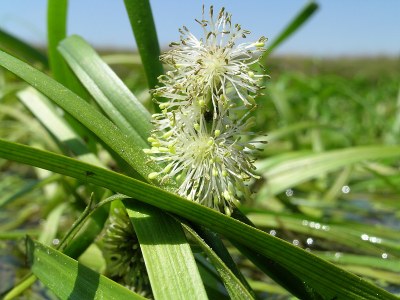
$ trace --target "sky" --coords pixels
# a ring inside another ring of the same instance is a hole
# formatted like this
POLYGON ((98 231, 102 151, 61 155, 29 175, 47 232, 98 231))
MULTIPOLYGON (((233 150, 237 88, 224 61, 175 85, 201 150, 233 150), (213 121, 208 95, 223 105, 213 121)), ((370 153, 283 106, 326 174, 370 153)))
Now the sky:
MULTIPOLYGON (((275 54, 287 54, 328 56, 383 55, 400 56, 400 0, 318 0, 319 9, 304 26, 276 50, 275 54)), ((169 43, 179 39, 178 28, 184 25, 195 32, 199 32, 199 25, 193 20, 201 17, 202 3, 206 6, 214 5, 216 11, 222 6, 232 14, 233 23, 238 23, 252 32, 248 40, 256 40, 261 36, 266 36, 272 41, 308 1, 304 0, 248 0, 244 1, 234 0, 213 1, 181 0, 150 0, 161 46, 166 48, 169 43)), ((124 0, 69 0, 68 34, 79 34, 95 47, 114 47, 129 50, 135 49, 135 42, 124 6, 124 0)), ((46 0, 0 0, 0 28, 36 45, 46 45, 46 0)))

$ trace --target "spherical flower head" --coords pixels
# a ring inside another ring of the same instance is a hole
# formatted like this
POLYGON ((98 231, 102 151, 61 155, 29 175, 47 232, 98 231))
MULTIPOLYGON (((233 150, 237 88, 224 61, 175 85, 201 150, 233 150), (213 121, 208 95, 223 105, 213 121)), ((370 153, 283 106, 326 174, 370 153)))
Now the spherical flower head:
POLYGON ((131 290, 145 297, 152 296, 150 283, 146 269, 138 240, 128 216, 122 207, 115 207, 111 210, 109 218, 106 223, 103 235, 103 253, 107 263, 107 272, 109 276, 121 283, 131 290))
POLYGON ((149 139, 153 147, 145 151, 157 162, 164 163, 165 167, 161 172, 149 174, 153 178, 159 177, 161 181, 171 178, 175 179, 179 183, 178 194, 186 198, 230 215, 233 206, 238 204, 240 199, 250 196, 248 185, 251 179, 256 177, 253 172, 254 168, 250 153, 254 148, 251 144, 241 141, 241 135, 245 134, 249 135, 248 129, 254 121, 244 116, 237 120, 232 120, 228 115, 228 109, 219 111, 217 118, 208 119, 207 114, 203 114, 201 107, 193 105, 173 112, 166 112, 155 115, 153 119, 156 126, 159 130, 154 131, 149 139))
POLYGON ((263 36, 255 42, 238 44, 238 40, 245 38, 250 32, 241 28, 239 24, 232 25, 231 15, 222 8, 215 19, 213 8, 211 5, 209 20, 205 19, 203 6, 203 20, 196 20, 203 29, 203 37, 199 39, 190 32, 186 26, 180 29, 181 37, 179 42, 171 44, 172 49, 161 56, 161 60, 175 69, 165 76, 161 76, 160 81, 165 85, 155 90, 155 95, 170 99, 171 106, 184 105, 189 101, 199 100, 199 96, 207 102, 212 101, 213 108, 218 107, 217 101, 226 101, 238 99, 248 106, 254 106, 254 97, 260 90, 259 81, 264 75, 257 75, 250 67, 258 61, 256 55, 262 51, 266 40, 263 36))

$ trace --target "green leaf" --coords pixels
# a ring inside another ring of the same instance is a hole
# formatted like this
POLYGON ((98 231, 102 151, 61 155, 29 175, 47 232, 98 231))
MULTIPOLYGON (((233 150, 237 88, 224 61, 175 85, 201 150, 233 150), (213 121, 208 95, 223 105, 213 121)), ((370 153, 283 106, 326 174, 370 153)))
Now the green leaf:
POLYGON ((40 230, 36 229, 17 229, 19 230, 15 230, 6 232, 0 232, 0 240, 11 240, 25 238, 27 235, 32 236, 37 236, 40 234, 40 230))
POLYGON ((56 80, 69 88, 80 96, 85 99, 89 97, 80 83, 64 61, 57 48, 60 42, 66 37, 67 31, 68 0, 48 0, 47 15, 48 53, 50 66, 53 76, 56 80))
POLYGON ((295 32, 314 14, 318 8, 318 4, 314 1, 310 1, 305 5, 288 25, 282 31, 273 41, 269 46, 263 57, 265 57, 274 51, 275 48, 277 47, 287 39, 295 32))
MULTIPOLYGON (((258 268, 266 274, 272 279, 292 294, 300 299, 311 299, 316 300, 322 297, 316 292, 308 287, 307 283, 302 280, 302 279, 291 272, 290 269, 278 264, 273 260, 265 256, 260 255, 248 247, 237 242, 231 239, 231 243, 243 254, 258 268)), ((240 210, 236 209, 233 212, 232 217, 250 226, 255 227, 255 226, 240 210)))
POLYGON ((363 146, 337 150, 327 151, 320 153, 305 154, 291 159, 282 159, 277 156, 261 161, 257 162, 257 166, 258 172, 268 179, 265 185, 260 192, 265 200, 265 194, 270 195, 277 194, 315 177, 319 176, 324 173, 333 171, 349 165, 367 160, 382 159, 387 158, 400 157, 400 146, 385 146, 363 146))
POLYGON ((33 284, 34 284, 37 279, 38 278, 34 275, 30 275, 30 276, 24 278, 18 285, 13 288, 4 296, 3 300, 10 300, 14 299, 22 293, 33 284))
POLYGON ((67 84, 67 73, 68 71, 66 63, 63 60, 60 54, 57 50, 58 43, 66 37, 67 24, 67 20, 68 0, 48 0, 47 20, 48 48, 49 61, 51 70, 54 78, 58 81, 62 83, 67 84))
POLYGON ((140 174, 145 178, 152 172, 160 170, 160 167, 149 159, 143 152, 140 146, 129 139, 110 121, 81 98, 62 85, 41 72, 5 53, 0 50, 0 64, 30 84, 74 117, 95 134, 106 144, 111 148, 140 174))
POLYGON ((159 59, 160 51, 156 30, 150 5, 149 0, 124 0, 125 5, 136 41, 145 71, 148 83, 150 89, 154 88, 158 83, 157 77, 163 73, 163 68, 159 59))
POLYGON ((140 144, 144 148, 148 147, 147 139, 150 134, 151 126, 150 120, 151 116, 146 109, 136 98, 112 70, 98 55, 91 46, 78 36, 71 36, 61 42, 59 49, 62 54, 72 69, 92 96, 103 110, 116 125, 129 136, 140 144))
POLYGON ((226 237, 243 245, 276 262, 289 270, 304 281, 310 289, 328 299, 336 298, 351 299, 397 299, 395 296, 365 281, 358 277, 335 266, 293 245, 218 212, 155 187, 120 174, 84 163, 70 158, 6 141, 0 139, 0 157, 43 168, 69 176, 113 190, 187 219, 191 221, 210 228, 226 237))
POLYGON ((54 292, 60 299, 139 299, 146 299, 109 279, 95 272, 71 258, 60 252, 28 238, 27 241, 27 252, 29 263, 34 274, 39 278, 41 282, 54 292))
POLYGON ((338 256, 337 253, 325 252, 313 252, 317 255, 329 261, 335 262, 342 265, 356 265, 365 266, 373 268, 391 271, 395 273, 400 274, 400 259, 396 258, 383 259, 382 257, 371 256, 357 255, 345 253, 341 253, 338 256))
POLYGON ((53 240, 56 236, 59 224, 60 224, 60 219, 64 211, 67 207, 67 203, 61 203, 51 211, 47 217, 38 240, 46 245, 51 245, 53 240))
POLYGON ((17 189, 14 189, 12 193, 4 193, 4 191, 0 197, 0 208, 15 200, 24 195, 36 189, 41 188, 49 184, 59 180, 61 177, 57 174, 53 174, 55 175, 50 175, 50 176, 41 180, 28 182, 21 187, 17 189))
POLYGON ((36 49, 32 47, 28 44, 12 35, 0 29, 0 49, 9 53, 11 53, 22 60, 27 62, 34 63, 40 62, 46 69, 48 66, 47 57, 36 49))
POLYGON ((229 294, 231 299, 235 299, 239 300, 244 299, 254 299, 254 293, 249 286, 250 290, 241 282, 222 260, 213 250, 203 239, 199 234, 188 225, 184 223, 182 223, 183 228, 186 230, 201 248, 207 256, 210 261, 217 271, 222 280, 229 294))
POLYGON ((359 252, 373 254, 379 256, 386 251, 397 256, 400 255, 400 246, 396 241, 398 232, 387 227, 361 224, 357 224, 350 222, 325 222, 321 220, 308 218, 302 215, 279 213, 258 210, 257 212, 251 212, 247 215, 258 227, 269 228, 280 229, 312 236, 331 241, 333 244, 359 248, 359 252), (368 237, 364 240, 361 238, 364 234, 368 237), (371 236, 371 242, 369 239, 371 236))
POLYGON ((138 238, 155 299, 208 299, 192 253, 181 226, 178 222, 161 211, 155 208, 136 201, 131 202, 126 202, 127 211, 132 223, 138 238))
POLYGON ((29 87, 17 93, 17 96, 20 100, 32 113, 52 135, 62 147, 65 153, 72 153, 84 161, 99 166, 104 165, 94 154, 90 152, 83 140, 77 135, 66 121, 56 111, 54 106, 50 103, 48 99, 31 87, 29 87))

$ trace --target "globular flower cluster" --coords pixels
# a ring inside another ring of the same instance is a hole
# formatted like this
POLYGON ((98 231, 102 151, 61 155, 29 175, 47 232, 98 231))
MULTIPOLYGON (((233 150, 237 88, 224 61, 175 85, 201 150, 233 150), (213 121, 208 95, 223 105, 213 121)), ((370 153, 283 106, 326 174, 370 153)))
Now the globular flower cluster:
POLYGON ((161 60, 173 69, 159 78, 163 86, 154 90, 154 95, 163 99, 159 104, 162 113, 152 115, 155 127, 149 140, 153 148, 145 150, 154 160, 165 166, 161 172, 149 174, 150 179, 158 178, 162 180, 173 179, 179 183, 177 194, 230 215, 234 204, 238 204, 240 199, 249 196, 248 184, 255 176, 251 153, 255 147, 241 138, 245 135, 253 135, 250 129, 255 121, 248 115, 256 107, 254 98, 261 90, 260 81, 265 75, 257 75, 250 67, 258 62, 258 56, 264 49, 265 37, 251 43, 238 43, 239 39, 244 39, 250 33, 237 24, 233 25, 231 21, 231 15, 222 8, 216 18, 211 6, 209 19, 205 20, 204 11, 202 20, 196 20, 203 29, 203 37, 198 40, 185 26, 181 30, 180 42, 170 44, 172 49, 161 56, 161 60))
POLYGON ((109 276, 121 283, 131 290, 145 297, 149 297, 152 295, 150 283, 142 254, 138 240, 131 223, 124 209, 120 208, 114 208, 110 213, 109 218, 106 223, 103 235, 103 251, 107 266, 107 271, 109 276))

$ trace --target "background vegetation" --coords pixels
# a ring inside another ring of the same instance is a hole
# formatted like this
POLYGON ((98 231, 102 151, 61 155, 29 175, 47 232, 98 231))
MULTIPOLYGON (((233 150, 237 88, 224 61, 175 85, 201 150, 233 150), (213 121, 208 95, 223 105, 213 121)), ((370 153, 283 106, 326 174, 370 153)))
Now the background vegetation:
MULTIPOLYGON (((154 110, 148 91, 155 83, 155 77, 162 72, 154 46, 157 42, 155 37, 144 33, 152 23, 146 1, 125 1, 139 47, 140 54, 102 53, 101 57, 80 37, 65 37, 66 1, 49 1, 49 48, 46 56, 4 32, 0 33, 1 47, 22 62, 0 52, 0 117, 0 266, 0 294, 6 298, 39 299, 139 298, 140 296, 115 283, 124 281, 111 275, 104 254, 104 228, 110 210, 126 207, 142 251, 154 298, 175 299, 202 298, 221 299, 225 298, 248 299, 254 298, 285 299, 296 297, 305 299, 395 299, 400 293, 400 209, 400 145, 400 60, 394 57, 325 59, 266 56, 263 62, 270 77, 255 112, 257 137, 263 151, 257 152, 257 167, 262 179, 253 184, 254 197, 243 204, 233 217, 229 218, 168 193, 172 186, 161 186, 162 190, 143 183, 153 167, 139 150, 146 144, 149 112, 154 110), (246 221, 244 215, 268 235, 234 220, 246 221), (135 27, 135 20, 144 18, 149 22, 135 27), (24 61, 42 71, 32 70, 24 61)), ((271 51, 298 29, 316 9, 316 3, 310 3, 289 25, 279 38, 269 44, 271 51)))

